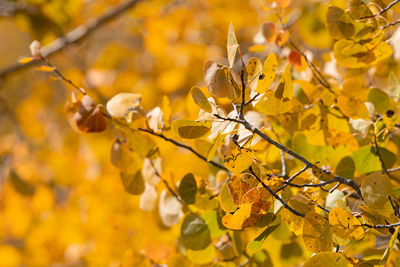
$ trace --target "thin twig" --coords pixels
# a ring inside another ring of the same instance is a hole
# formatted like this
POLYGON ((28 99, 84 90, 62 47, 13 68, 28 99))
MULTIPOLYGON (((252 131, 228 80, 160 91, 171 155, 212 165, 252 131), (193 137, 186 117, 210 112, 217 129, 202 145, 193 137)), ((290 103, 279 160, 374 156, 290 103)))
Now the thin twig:
POLYGON ((389 176, 391 176, 390 175, 385 166, 385 164, 382 155, 381 156, 377 140, 376 129, 376 121, 373 126, 373 140, 372 142, 375 150, 375 154, 377 155, 381 165, 383 172, 389 176))
POLYGON ((287 183, 289 183, 294 180, 294 179, 305 171, 309 168, 310 168, 309 166, 305 165, 301 170, 297 172, 289 178, 290 179, 285 180, 286 183, 280 187, 276 192, 278 192, 282 190, 288 186, 288 184, 287 183))
MULTIPOLYGON (((236 122, 242 124, 247 129, 253 133, 256 134, 265 140, 269 143, 282 150, 288 154, 301 161, 308 167, 306 168, 310 168, 314 166, 315 165, 303 157, 270 138, 243 118, 243 119, 238 120, 238 119, 229 118, 225 118, 217 114, 214 114, 215 117, 224 120, 236 122)), ((335 176, 334 176, 337 181, 343 184, 345 184, 353 188, 362 200, 363 198, 359 186, 352 180, 341 177, 337 175, 335 176)), ((331 175, 331 172, 327 170, 321 169, 324 173, 331 175)))
POLYGON ((251 174, 256 178, 258 182, 260 182, 263 187, 276 199, 280 202, 283 206, 294 214, 301 217, 305 217, 305 214, 299 212, 295 210, 291 207, 281 198, 269 187, 256 175, 251 166, 250 165, 249 171, 250 169, 251 174))
POLYGON ((380 29, 383 30, 391 26, 393 26, 399 23, 400 23, 400 19, 394 22, 392 22, 384 26, 381 26, 380 29))
POLYGON ((397 202, 396 201, 397 207, 395 204, 392 200, 393 199, 389 196, 391 195, 387 195, 388 198, 393 210, 396 217, 400 219, 400 214, 397 202))
POLYGON ((177 146, 185 149, 190 151, 191 152, 199 158, 214 166, 224 170, 228 171, 227 168, 211 160, 212 161, 207 161, 207 158, 206 158, 200 154, 191 147, 187 145, 181 143, 173 139, 169 138, 162 134, 157 133, 151 130, 142 128, 138 128, 138 130, 161 138, 168 142, 172 143, 177 146))
POLYGON ((369 228, 382 229, 393 228, 399 226, 400 226, 400 222, 396 222, 398 223, 388 224, 381 224, 373 225, 365 224, 361 224, 361 226, 364 226, 369 228))
POLYGON ((337 180, 335 179, 328 181, 317 184, 298 184, 290 183, 285 181, 284 183, 290 186, 299 188, 306 187, 320 187, 324 186, 337 182, 337 180))
POLYGON ((366 19, 373 18, 379 15, 381 15, 387 11, 400 1, 400 0, 394 0, 379 12, 375 14, 368 16, 362 17, 359 19, 366 19))
MULTIPOLYGON (((113 20, 121 15, 140 1, 141 0, 129 0, 115 8, 111 10, 106 12, 102 15, 100 17, 88 20, 85 24, 79 26, 73 30, 66 34, 58 38, 54 41, 41 49, 42 54, 45 58, 63 49, 67 46, 74 43, 78 42, 88 36, 100 27, 113 20)), ((11 73, 28 67, 37 64, 41 60, 34 60, 25 64, 21 64, 17 63, 10 65, 0 70, 0 79, 11 73)))
POLYGON ((177 193, 172 189, 168 183, 161 175, 158 171, 152 160, 150 160, 150 162, 155 172, 155 173, 161 180, 164 184, 168 190, 177 200, 178 201, 182 204, 183 204, 183 202, 177 193))
POLYGON ((41 55, 41 57, 40 57, 48 66, 52 68, 55 73, 63 80, 67 83, 68 83, 84 95, 86 95, 86 93, 84 89, 78 86, 73 82, 69 79, 68 79, 52 64, 49 61, 46 56, 41 55))

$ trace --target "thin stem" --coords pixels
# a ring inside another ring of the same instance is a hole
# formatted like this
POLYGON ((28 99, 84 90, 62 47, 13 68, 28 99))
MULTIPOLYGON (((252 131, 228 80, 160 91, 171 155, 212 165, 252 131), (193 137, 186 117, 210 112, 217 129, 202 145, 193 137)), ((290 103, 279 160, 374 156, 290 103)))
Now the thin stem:
POLYGON ((400 222, 396 222, 398 223, 388 224, 381 224, 373 225, 365 224, 361 224, 361 226, 364 226, 369 228, 382 229, 394 228, 395 227, 400 226, 400 222))
POLYGON ((44 56, 39 57, 50 67, 53 69, 54 73, 56 73, 61 79, 67 83, 68 83, 84 95, 86 95, 86 93, 84 89, 80 87, 79 87, 69 79, 66 78, 57 68, 57 67, 50 63, 48 59, 44 56))
POLYGON ((366 19, 373 18, 379 15, 381 15, 387 11, 400 1, 400 0, 395 0, 390 3, 384 8, 379 12, 375 14, 368 16, 362 17, 359 19, 366 19))
POLYGON ((150 160, 150 162, 154 170, 156 175, 160 178, 166 187, 169 192, 182 204, 183 204, 183 202, 176 192, 172 189, 168 183, 161 175, 158 171, 152 160, 150 160))
POLYGON ((157 133, 151 130, 142 128, 138 128, 138 130, 161 138, 168 142, 172 143, 177 146, 185 149, 190 151, 191 152, 199 158, 206 162, 219 168, 224 170, 229 171, 225 167, 211 160, 212 161, 207 161, 207 158, 206 158, 200 154, 191 147, 181 143, 177 141, 167 137, 165 135, 157 133))
POLYGON ((290 179, 285 180, 286 183, 280 187, 276 192, 278 192, 282 190, 288 186, 288 184, 287 183, 289 183, 294 180, 294 179, 305 171, 310 167, 306 165, 301 169, 301 170, 297 172, 289 178, 290 179))
POLYGON ((335 179, 321 183, 317 184, 296 184, 290 183, 285 181, 284 183, 287 185, 294 187, 300 188, 305 187, 320 187, 328 185, 332 183, 337 182, 337 180, 335 179))
POLYGON ((305 214, 299 212, 295 210, 291 207, 281 198, 269 187, 256 175, 251 166, 250 165, 249 171, 250 169, 251 174, 256 178, 258 182, 260 182, 263 187, 276 199, 280 202, 283 206, 294 214, 301 217, 305 217, 305 214))

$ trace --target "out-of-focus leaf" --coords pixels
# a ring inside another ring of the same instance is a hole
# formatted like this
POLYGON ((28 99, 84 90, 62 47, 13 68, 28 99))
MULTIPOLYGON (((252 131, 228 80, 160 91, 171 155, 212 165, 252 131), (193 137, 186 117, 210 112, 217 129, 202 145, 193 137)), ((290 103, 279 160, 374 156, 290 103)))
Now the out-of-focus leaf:
POLYGON ((202 250, 208 247, 211 241, 210 231, 205 221, 201 217, 194 213, 188 213, 185 217, 182 223, 181 230, 181 239, 184 246, 189 249, 194 250, 202 250))
POLYGON ((41 66, 35 67, 35 70, 43 72, 53 72, 54 70, 52 67, 43 65, 41 66))
POLYGON ((247 248, 247 250, 252 251, 256 251, 260 250, 264 242, 269 235, 279 227, 279 224, 278 224, 266 228, 265 230, 252 241, 248 243, 247 248))
POLYGON ((18 61, 20 64, 25 64, 30 62, 35 59, 32 57, 25 57, 21 59, 18 61))
POLYGON ((121 118, 127 115, 130 110, 133 109, 138 106, 141 100, 141 96, 140 94, 130 93, 119 93, 110 99, 107 103, 106 107, 109 114, 115 118, 121 118))
POLYGON ((178 191, 181 198, 184 201, 188 204, 194 204, 195 202, 195 198, 197 191, 197 186, 196 181, 193 175, 194 174, 189 173, 184 176, 181 181, 179 185, 178 191))
POLYGON ((35 187, 30 183, 21 178, 15 171, 11 170, 9 176, 9 178, 16 191, 22 195, 26 196, 30 196, 34 195, 35 191, 35 187))
POLYGON ((328 252, 322 252, 315 255, 310 258, 304 263, 303 267, 313 267, 317 266, 332 267, 348 267, 349 265, 346 259, 343 255, 342 253, 328 252))
POLYGON ((221 219, 216 211, 212 210, 211 211, 207 211, 201 214, 201 216, 207 224, 210 231, 210 236, 213 238, 220 237, 224 234, 226 233, 226 229, 223 226, 221 222, 221 219))
POLYGON ((176 121, 172 121, 171 127, 176 134, 182 138, 187 139, 195 139, 203 136, 209 132, 211 128, 211 122, 207 121, 203 122, 199 121, 181 120, 174 120, 176 121))
POLYGON ((143 193, 145 189, 145 185, 141 171, 140 170, 133 173, 125 172, 121 172, 121 177, 123 184, 124 188, 127 192, 131 194, 138 195, 143 193))
POLYGON ((145 211, 149 211, 154 210, 155 206, 156 208, 157 200, 157 192, 154 186, 145 183, 145 189, 140 198, 140 209, 145 211))
POLYGON ((239 45, 237 41, 233 25, 231 22, 229 28, 228 32, 227 49, 229 67, 232 67, 234 62, 237 50, 239 46, 239 45))
POLYGON ((332 238, 329 227, 329 222, 325 218, 325 217, 313 211, 309 211, 306 215, 304 219, 303 230, 303 239, 306 246, 311 252, 317 253, 325 251, 332 251, 332 238))
MULTIPOLYGON (((378 156, 375 153, 375 149, 371 146, 368 145, 360 148, 355 152, 352 155, 356 168, 359 171, 363 174, 366 174, 377 171, 382 170, 382 166, 378 156)), ((392 167, 396 161, 396 156, 390 151, 382 147, 379 147, 379 151, 385 163, 385 167, 388 168, 392 167)))
POLYGON ((160 195, 159 200, 159 211, 160 217, 162 221, 165 226, 170 227, 178 223, 180 219, 183 215, 182 208, 182 204, 173 196, 166 191, 168 190, 163 190, 160 195))
POLYGON ((263 35, 265 39, 268 43, 274 43, 277 37, 277 35, 278 33, 274 23, 268 22, 267 23, 263 23, 261 27, 261 32, 263 35))
POLYGON ((395 104, 387 94, 387 93, 381 90, 376 88, 373 88, 369 90, 368 97, 368 101, 370 102, 374 105, 375 109, 376 112, 383 115, 384 113, 385 115, 388 110, 396 111, 397 109, 395 104))
POLYGON ((337 39, 347 39, 353 36, 355 32, 355 28, 353 24, 353 21, 349 15, 340 8, 335 6, 329 6, 326 15, 326 23, 328 31, 332 38, 337 39))
POLYGON ((216 253, 215 246, 211 244, 208 247, 202 250, 194 250, 188 249, 187 252, 187 256, 190 260, 193 263, 202 265, 211 263, 214 259, 216 257, 216 253))
POLYGON ((360 118, 365 120, 369 119, 369 114, 368 110, 363 101, 360 100, 355 98, 342 95, 343 96, 339 96, 337 100, 337 104, 341 111, 347 116, 351 118, 356 119, 360 118))
POLYGON ((210 104, 207 98, 204 94, 199 87, 196 86, 191 88, 191 94, 194 101, 200 108, 209 113, 213 112, 210 104))
POLYGON ((347 178, 352 178, 354 174, 355 169, 355 165, 354 160, 349 156, 347 156, 342 158, 336 167, 336 174, 342 177, 347 178))
POLYGON ((391 95, 397 100, 400 98, 400 84, 398 79, 396 75, 392 72, 390 72, 389 75, 389 83, 391 95))
POLYGON ((301 62, 302 56, 299 52, 295 51, 291 51, 288 57, 288 60, 291 66, 292 65, 294 67, 299 67, 301 66, 301 62))

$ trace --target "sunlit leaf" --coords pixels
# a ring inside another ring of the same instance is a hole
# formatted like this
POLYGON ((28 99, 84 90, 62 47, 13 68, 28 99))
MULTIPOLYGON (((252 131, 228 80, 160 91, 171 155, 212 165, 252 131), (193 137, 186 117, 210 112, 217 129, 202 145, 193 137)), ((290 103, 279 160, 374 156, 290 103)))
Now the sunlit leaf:
POLYGON ((160 195, 159 200, 159 211, 160 217, 162 221, 165 226, 170 227, 178 223, 181 217, 183 216, 182 207, 181 203, 172 195, 167 192, 167 190, 163 190, 160 195))
POLYGON ((304 263, 303 267, 312 267, 316 266, 335 267, 348 267, 349 265, 342 253, 328 252, 322 252, 315 255, 310 258, 304 263))
POLYGON ((266 228, 265 230, 252 241, 248 243, 247 248, 247 250, 253 251, 257 251, 260 250, 266 238, 274 231, 279 227, 279 224, 278 224, 266 228))
POLYGON ((343 239, 357 240, 361 239, 364 235, 364 231, 359 220, 356 218, 349 212, 338 207, 331 210, 329 214, 329 221, 331 228, 332 233, 343 239))
POLYGON ((20 64, 25 64, 30 62, 35 59, 32 57, 25 57, 21 59, 18 61, 20 64))
POLYGON ((325 251, 332 251, 332 238, 329 227, 329 222, 325 218, 325 217, 317 213, 311 211, 306 214, 304 219, 303 230, 303 239, 306 246, 311 252, 317 253, 325 251))
POLYGON ((237 50, 239 46, 239 45, 237 41, 233 25, 231 22, 229 28, 228 32, 227 49, 229 67, 232 67, 234 62, 237 50))
POLYGON ((274 80, 278 65, 276 55, 272 53, 268 55, 268 56, 264 63, 263 67, 262 72, 259 77, 257 85, 257 90, 256 88, 257 93, 261 94, 268 90, 273 80, 274 80))
POLYGON ((224 158, 225 166, 232 172, 238 174, 245 170, 250 166, 254 156, 252 152, 248 150, 244 149, 238 150, 240 149, 234 149, 236 150, 232 151, 230 155, 225 155, 225 160, 224 158))
POLYGON ((202 219, 203 218, 207 225, 210 231, 210 236, 213 238, 219 237, 225 234, 226 233, 226 229, 224 228, 222 224, 221 219, 216 211, 207 211, 201 214, 202 219))
POLYGON ((127 115, 130 110, 138 106, 141 100, 141 96, 140 94, 130 93, 119 93, 109 100, 106 107, 109 114, 114 117, 117 118, 121 118, 127 115))
POLYGON ((35 67, 35 70, 43 72, 53 72, 54 70, 54 68, 49 66, 42 65, 42 66, 35 67))
POLYGON ((191 88, 191 94, 194 101, 200 108, 209 113, 213 112, 210 104, 207 98, 201 90, 200 88, 195 86, 191 88))

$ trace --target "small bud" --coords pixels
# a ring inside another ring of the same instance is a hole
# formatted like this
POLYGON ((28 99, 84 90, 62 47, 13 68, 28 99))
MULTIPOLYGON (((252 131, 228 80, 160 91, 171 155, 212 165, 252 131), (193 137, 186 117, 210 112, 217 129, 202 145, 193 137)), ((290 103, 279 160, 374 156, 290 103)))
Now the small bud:
POLYGON ((41 45, 39 41, 36 40, 34 41, 30 44, 30 50, 33 57, 40 57, 41 55, 41 45))

